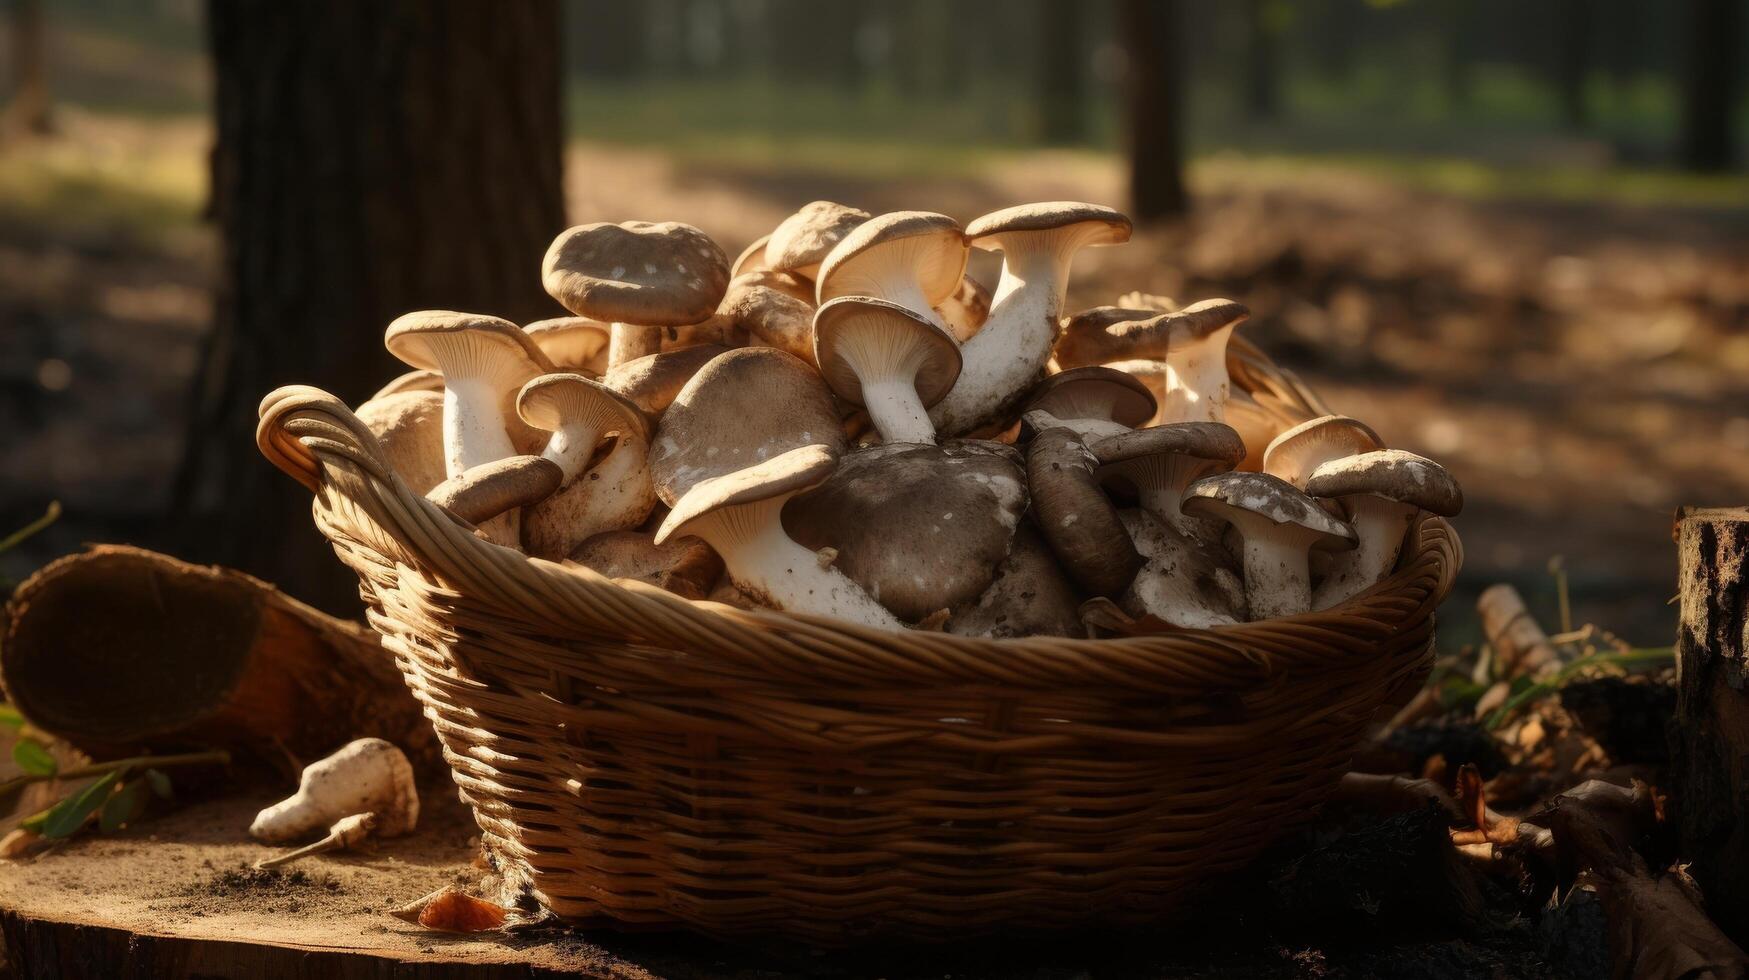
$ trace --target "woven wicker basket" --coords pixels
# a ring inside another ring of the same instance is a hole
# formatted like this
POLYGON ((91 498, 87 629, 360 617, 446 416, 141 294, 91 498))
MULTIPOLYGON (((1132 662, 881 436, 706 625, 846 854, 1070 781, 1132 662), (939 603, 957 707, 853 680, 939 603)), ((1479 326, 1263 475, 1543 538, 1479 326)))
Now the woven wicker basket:
MULTIPOLYGON (((711 934, 783 933, 830 945, 881 935, 947 938, 998 927, 1158 921, 1208 879, 1244 865, 1275 837, 1310 816, 1340 776, 1369 720, 1409 697, 1431 666, 1433 611, 1452 583, 1462 551, 1445 521, 1424 520, 1393 577, 1333 610, 1229 628, 1094 640, 1043 637, 997 641, 863 628, 824 618, 729 608, 527 557, 467 533, 391 474, 374 439, 343 404, 314 388, 282 388, 263 401, 259 441, 263 454, 314 492, 316 525, 360 578, 370 617, 432 721, 458 785, 507 877, 561 917, 579 924, 692 928, 711 934)), ((1288 419, 1321 413, 1317 399, 1246 344, 1233 347, 1234 384, 1288 419)))

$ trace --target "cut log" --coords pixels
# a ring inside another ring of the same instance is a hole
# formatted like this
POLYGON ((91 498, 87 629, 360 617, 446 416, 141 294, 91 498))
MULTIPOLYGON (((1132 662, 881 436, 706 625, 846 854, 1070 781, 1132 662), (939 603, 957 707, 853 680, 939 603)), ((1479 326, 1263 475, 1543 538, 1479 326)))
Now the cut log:
POLYGON ((378 736, 399 744, 418 765, 430 767, 439 762, 434 736, 376 635, 364 626, 329 617, 253 577, 225 568, 192 565, 148 550, 104 545, 53 562, 20 585, 9 602, 0 654, 0 688, 34 726, 98 757, 218 746, 255 756, 295 776, 297 763, 310 761, 357 737, 378 736))
POLYGON ((1744 630, 1749 619, 1749 508, 1685 509, 1677 514, 1676 535, 1679 553, 1680 618, 1676 644, 1677 700, 1671 735, 1671 800, 1676 809, 1682 854, 1692 862, 1690 871, 1707 898, 1707 908, 1725 931, 1741 945, 1749 945, 1749 657, 1744 630))

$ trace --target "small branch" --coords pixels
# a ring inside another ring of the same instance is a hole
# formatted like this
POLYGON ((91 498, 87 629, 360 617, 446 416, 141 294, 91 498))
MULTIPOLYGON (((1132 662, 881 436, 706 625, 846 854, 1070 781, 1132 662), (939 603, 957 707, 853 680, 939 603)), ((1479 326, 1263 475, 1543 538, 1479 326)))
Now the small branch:
POLYGON ((202 752, 177 754, 138 756, 89 764, 48 774, 25 774, 0 782, 0 795, 31 783, 78 779, 91 776, 98 776, 114 771, 128 771, 140 768, 172 768, 210 764, 223 765, 230 763, 230 754, 222 749, 202 752))

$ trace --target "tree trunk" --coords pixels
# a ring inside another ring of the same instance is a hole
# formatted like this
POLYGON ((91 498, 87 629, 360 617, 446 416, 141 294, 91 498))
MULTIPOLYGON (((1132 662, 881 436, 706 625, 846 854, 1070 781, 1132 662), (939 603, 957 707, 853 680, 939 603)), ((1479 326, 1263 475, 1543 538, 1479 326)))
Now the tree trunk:
POLYGON ((1086 75, 1082 47, 1083 20, 1088 15, 1084 8, 1073 0, 1040 0, 1037 24, 1037 57, 1033 69, 1036 73, 1040 140, 1049 145, 1074 145, 1085 140, 1086 75))
POLYGON ((311 528, 308 493, 264 464, 252 446, 258 400, 275 386, 297 382, 317 385, 355 402, 404 367, 385 352, 380 332, 394 316, 420 307, 474 310, 523 321, 559 312, 540 288, 539 267, 545 248, 562 226, 559 25, 555 0, 483 5, 465 0, 317 0, 296 3, 226 0, 207 6, 209 40, 214 62, 217 141, 212 157, 212 210, 221 232, 222 252, 214 329, 206 344, 191 411, 187 452, 176 488, 175 550, 259 574, 328 610, 357 609, 355 585, 311 528))
POLYGON ((1737 56, 1742 32, 1740 0, 1689 0, 1686 42, 1683 48, 1682 99, 1678 153, 1681 164, 1692 171, 1719 171, 1729 169, 1734 161, 1733 123, 1739 85, 1737 56))
POLYGON ((1251 121, 1266 121, 1275 119, 1279 114, 1280 102, 1279 62, 1281 25, 1275 22, 1276 14, 1272 0, 1248 0, 1244 9, 1246 36, 1245 112, 1251 121))
POLYGON ((1676 717, 1672 733, 1672 792, 1684 856, 1692 862, 1690 871, 1706 895, 1708 911, 1737 943, 1749 943, 1749 647, 1749 508, 1683 510, 1678 516, 1677 533, 1681 611, 1676 650, 1678 681, 1676 717))
POLYGON ((11 26, 12 97, 5 114, 5 130, 15 134, 40 135, 52 132, 53 126, 47 75, 44 22, 41 0, 13 0, 11 26))
POLYGON ((1126 50, 1128 127, 1130 146, 1130 188, 1133 219, 1146 224, 1182 214, 1188 205, 1182 174, 1184 82, 1181 36, 1182 28, 1178 0, 1122 0, 1118 25, 1126 50))
POLYGON ((1595 0, 1562 0, 1555 10, 1554 77, 1563 125, 1574 131, 1584 130, 1591 120, 1585 88, 1591 65, 1591 55, 1594 21, 1590 7, 1595 0))

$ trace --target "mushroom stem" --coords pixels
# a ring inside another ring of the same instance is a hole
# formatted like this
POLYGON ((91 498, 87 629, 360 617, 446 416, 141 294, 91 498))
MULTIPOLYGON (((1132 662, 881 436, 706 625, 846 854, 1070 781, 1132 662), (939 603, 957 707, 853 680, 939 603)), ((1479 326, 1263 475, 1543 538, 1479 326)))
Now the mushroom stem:
POLYGON ((647 326, 616 322, 611 325, 608 358, 608 364, 610 368, 640 357, 658 353, 661 348, 661 326, 647 326))
POLYGON ((1243 543, 1244 582, 1250 615, 1254 621, 1301 614, 1311 608, 1309 564, 1309 542, 1272 534, 1246 534, 1243 543))
POLYGON ((584 472, 604 434, 602 425, 592 419, 579 419, 564 424, 553 430, 540 456, 557 464, 563 472, 563 483, 568 485, 584 472))
POLYGON ((1024 393, 1030 381, 1043 370, 1055 339, 1064 299, 1070 262, 1080 243, 1078 238, 1057 231, 1004 236, 1004 268, 984 326, 962 346, 963 371, 952 390, 930 411, 937 430, 956 436, 987 422, 1024 393))
POLYGON ((253 865, 256 870, 264 870, 292 862, 311 855, 330 851, 357 849, 374 831, 377 820, 376 814, 367 812, 342 817, 331 826, 327 835, 317 841, 286 853, 258 861, 253 865))
POLYGON ((505 416, 500 400, 502 394, 491 380, 480 378, 447 378, 445 387, 443 419, 446 477, 458 477, 476 465, 518 455, 508 434, 505 416))
POLYGON ((874 380, 864 378, 862 385, 862 397, 871 419, 886 443, 913 443, 931 445, 936 444, 936 434, 913 380, 906 378, 890 378, 874 380))
POLYGON ((1169 348, 1164 361, 1165 383, 1160 412, 1161 417, 1173 421, 1225 421, 1225 407, 1230 391, 1230 380, 1226 365, 1226 349, 1236 323, 1183 346, 1169 348))
POLYGON ((1311 608, 1325 609, 1344 601, 1382 579, 1394 569, 1404 541, 1418 511, 1417 507, 1372 494, 1356 494, 1343 499, 1359 542, 1353 551, 1333 555, 1326 577, 1315 594, 1311 608))

